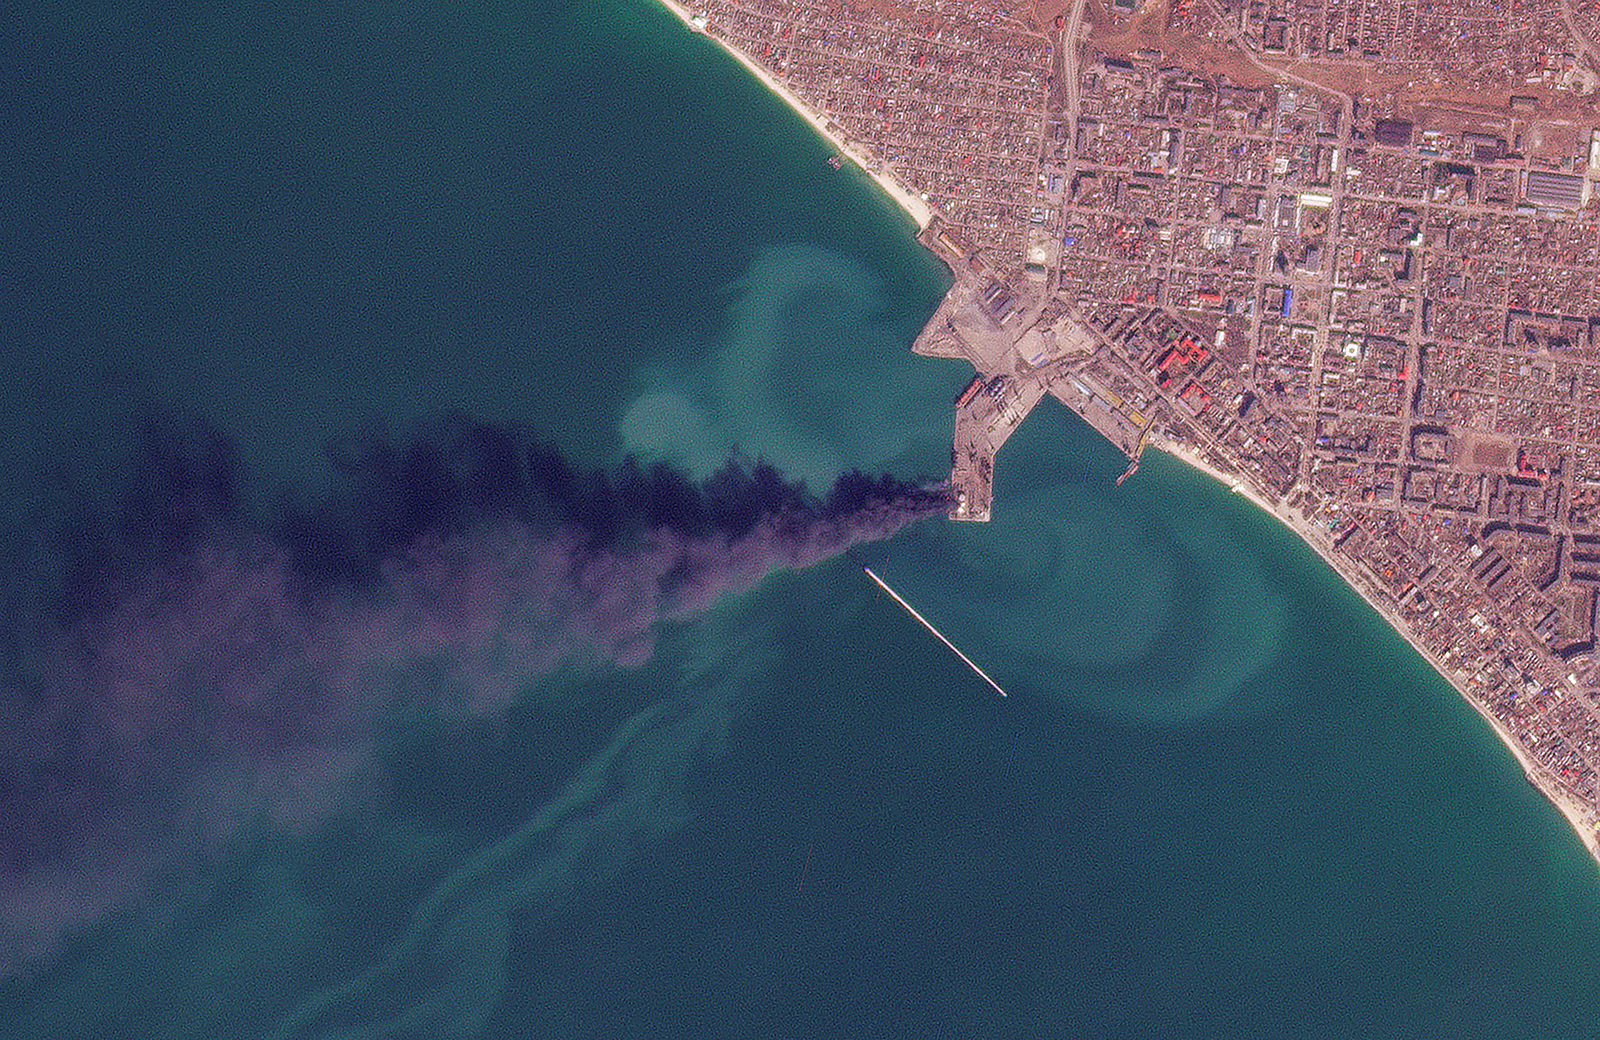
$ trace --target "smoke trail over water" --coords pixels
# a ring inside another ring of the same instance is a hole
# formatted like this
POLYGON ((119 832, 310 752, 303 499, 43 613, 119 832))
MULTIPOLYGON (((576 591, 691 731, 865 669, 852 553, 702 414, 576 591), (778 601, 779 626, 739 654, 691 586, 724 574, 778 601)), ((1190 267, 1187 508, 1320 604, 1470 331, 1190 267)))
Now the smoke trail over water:
POLYGON ((502 710, 531 678, 558 668, 638 664, 650 656, 660 621, 689 614, 779 568, 804 567, 864 541, 887 536, 945 503, 941 494, 889 478, 849 474, 819 497, 762 464, 733 461, 701 484, 669 465, 627 463, 611 474, 581 470, 525 430, 448 418, 399 440, 377 437, 346 441, 330 450, 339 486, 315 504, 286 500, 265 519, 241 507, 244 474, 233 444, 204 425, 147 424, 119 495, 92 507, 81 497, 42 547, 19 536, 6 590, 0 728, 0 974, 10 974, 49 953, 63 936, 139 894, 163 872, 182 876, 256 812, 287 826, 310 826, 335 810, 372 766, 371 744, 396 708, 461 714, 502 710), (394 675, 421 662, 436 663, 464 693, 448 703, 396 704, 394 675))

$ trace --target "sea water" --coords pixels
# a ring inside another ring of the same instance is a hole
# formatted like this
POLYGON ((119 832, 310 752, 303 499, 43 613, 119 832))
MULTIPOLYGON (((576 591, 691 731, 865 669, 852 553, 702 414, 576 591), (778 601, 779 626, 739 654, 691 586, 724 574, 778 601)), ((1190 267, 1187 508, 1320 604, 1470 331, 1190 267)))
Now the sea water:
MULTIPOLYGON (((1158 455, 1118 489, 1121 458, 1074 417, 1047 401, 1000 454, 994 521, 980 526, 929 519, 862 555, 1011 692, 1003 701, 844 560, 780 575, 664 628, 644 664, 531 677, 516 704, 463 725, 414 718, 371 752, 381 796, 289 826, 259 823, 58 949, 43 972, 0 987, 0 1034, 21 1036, 1280 1037, 1595 1037, 1600 894, 1595 864, 1470 708, 1305 547, 1239 497, 1158 455)), ((151 410, 197 412, 237 439, 257 499, 325 488, 327 438, 449 411, 532 425, 574 459, 608 465, 631 451, 707 474, 735 450, 820 486, 846 468, 938 478, 948 464, 949 402, 969 373, 906 350, 949 280, 896 209, 712 44, 644 0, 595 3, 35 12, 6 34, 12 67, 4 188, 17 205, 9 241, 6 429, 16 463, 3 473, 12 515, 42 524, 50 486, 82 494, 151 410)))

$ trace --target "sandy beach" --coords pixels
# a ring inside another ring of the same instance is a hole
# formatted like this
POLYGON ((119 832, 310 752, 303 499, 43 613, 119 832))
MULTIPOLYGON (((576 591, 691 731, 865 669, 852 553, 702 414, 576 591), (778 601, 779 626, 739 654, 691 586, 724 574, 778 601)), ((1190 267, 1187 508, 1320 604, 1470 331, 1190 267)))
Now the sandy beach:
POLYGON ((827 116, 813 109, 770 72, 737 48, 695 25, 693 11, 676 0, 659 0, 665 7, 673 12, 692 30, 715 42, 742 64, 807 122, 843 156, 849 159, 878 184, 894 202, 915 221, 919 230, 928 226, 934 215, 933 209, 921 197, 919 193, 897 181, 853 144, 829 129, 827 116))
POLYGON ((1600 865, 1600 843, 1587 808, 1546 778, 1546 770, 1533 760, 1513 734, 1470 693, 1459 677, 1416 637, 1392 605, 1375 596, 1352 562, 1335 553, 1326 537, 1302 516, 1269 501, 1240 479, 1223 473, 1190 448, 1159 438, 1151 438, 1150 445, 1226 485, 1283 523, 1315 551, 1398 633, 1488 722, 1494 732, 1522 766, 1530 781, 1567 820, 1596 861, 1600 865))

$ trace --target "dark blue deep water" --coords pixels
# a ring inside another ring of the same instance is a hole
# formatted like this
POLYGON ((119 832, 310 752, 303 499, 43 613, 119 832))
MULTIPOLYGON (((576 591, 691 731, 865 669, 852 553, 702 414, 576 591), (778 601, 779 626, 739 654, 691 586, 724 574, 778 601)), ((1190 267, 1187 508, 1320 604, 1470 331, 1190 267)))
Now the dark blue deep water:
POLYGON ((740 583, 706 608, 645 621, 654 644, 592 634, 639 606, 501 615, 479 658, 451 642, 400 654, 494 599, 516 550, 475 528, 455 600, 394 591, 430 566, 410 536, 437 520, 425 495, 337 471, 325 446, 434 436, 444 414, 524 427, 578 472, 635 454, 705 479, 735 450, 820 490, 846 469, 936 478, 948 463, 949 401, 967 374, 906 349, 949 281, 905 217, 727 57, 646 0, 474 5, 45 7, 4 17, 0 113, 0 334, 8 567, 5 733, 0 749, 5 960, 0 1035, 23 1037, 1600 1037, 1600 872, 1469 708, 1304 547, 1241 500, 1164 458, 1115 489, 1120 459, 1069 413, 1043 406, 1002 453, 994 522, 963 527, 928 518, 860 551, 1012 692, 1003 702, 841 559, 740 583), (326 580, 297 590, 359 674, 330 694, 329 638, 276 635, 278 552, 326 580), (539 658, 558 638, 595 641, 582 653, 539 658), (222 484, 238 498, 230 513, 193 489, 222 484), (325 493, 347 506, 294 526, 325 493), (311 717, 339 719, 337 735, 303 733, 311 717))

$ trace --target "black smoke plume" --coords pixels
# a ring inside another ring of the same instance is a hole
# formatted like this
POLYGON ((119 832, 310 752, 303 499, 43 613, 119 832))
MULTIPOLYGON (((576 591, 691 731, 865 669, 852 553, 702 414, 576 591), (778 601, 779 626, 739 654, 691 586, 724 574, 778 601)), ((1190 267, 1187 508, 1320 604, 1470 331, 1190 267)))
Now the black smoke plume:
POLYGON ((364 435, 329 446, 336 490, 310 503, 285 496, 269 518, 244 508, 244 468, 230 439, 199 423, 148 422, 110 502, 79 494, 42 534, 37 522, 15 532, 4 618, 0 722, 0 976, 47 955, 61 937, 142 892, 157 873, 186 870, 191 853, 224 844, 246 811, 272 810, 287 824, 312 825, 328 812, 339 780, 370 766, 370 744, 385 709, 385 678, 418 661, 442 661, 471 697, 451 710, 489 712, 505 707, 529 679, 557 668, 627 666, 648 658, 659 621, 692 612, 776 569, 807 566, 945 506, 943 493, 887 477, 847 474, 819 496, 763 463, 734 459, 702 483, 670 464, 627 461, 611 473, 578 467, 526 429, 449 417, 402 438, 364 435))

